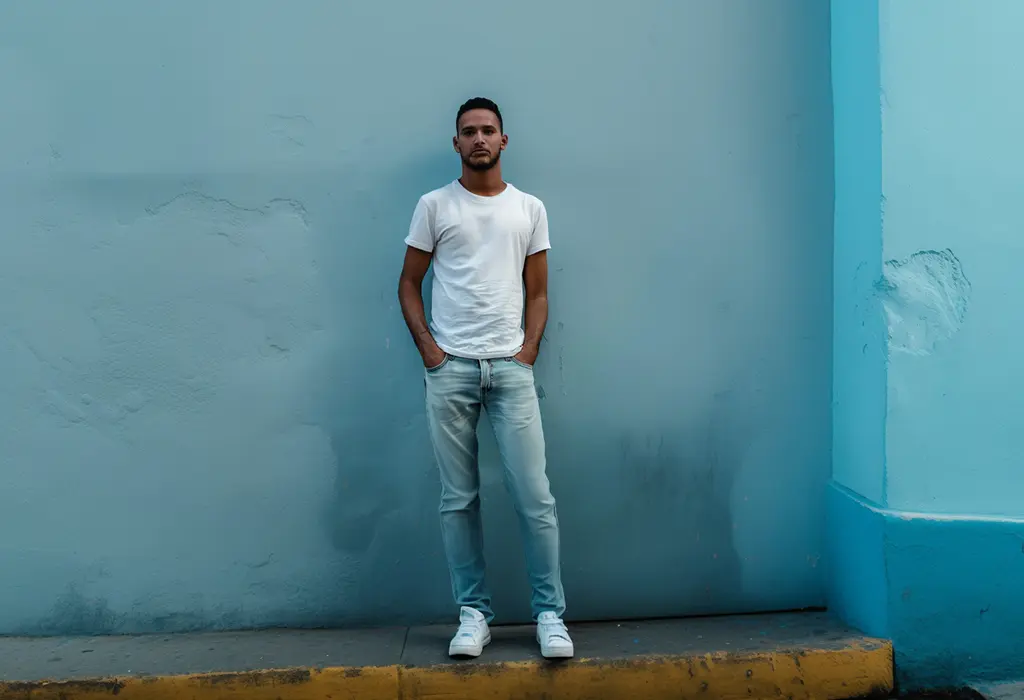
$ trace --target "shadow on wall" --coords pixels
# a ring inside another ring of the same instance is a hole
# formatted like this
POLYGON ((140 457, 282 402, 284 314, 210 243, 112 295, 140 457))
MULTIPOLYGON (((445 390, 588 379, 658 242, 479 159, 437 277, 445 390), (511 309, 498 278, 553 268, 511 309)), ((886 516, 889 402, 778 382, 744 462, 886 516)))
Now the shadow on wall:
MULTIPOLYGON (((337 618, 349 624, 450 617, 450 592, 437 519, 439 484, 424 420, 421 362, 407 331, 397 300, 397 283, 405 248, 403 241, 418 197, 451 178, 452 156, 438 152, 414 164, 405 164, 388 179, 340 184, 335 190, 329 220, 319 256, 324 292, 335 315, 330 350, 317 369, 313 382, 318 391, 315 413, 328 434, 337 469, 332 498, 322 518, 329 540, 352 571, 350 587, 338 600, 337 618)), ((429 277, 425 287, 425 303, 430 304, 429 277)))
POLYGON ((742 564, 734 541, 733 488, 752 438, 751 425, 746 426, 731 391, 715 395, 702 418, 680 424, 668 421, 659 432, 619 432, 609 427, 604 440, 597 429, 584 436, 562 426, 553 430, 549 441, 552 463, 562 463, 564 471, 553 476, 563 526, 565 583, 574 618, 590 619, 605 618, 609 599, 616 598, 616 615, 630 619, 676 615, 684 604, 689 615, 742 606, 742 564), (594 465, 612 463, 614 471, 588 474, 594 465), (610 483, 593 483, 593 477, 613 479, 610 483), (572 488, 579 483, 589 483, 587 489, 572 488), (653 565, 659 575, 649 575, 653 565))

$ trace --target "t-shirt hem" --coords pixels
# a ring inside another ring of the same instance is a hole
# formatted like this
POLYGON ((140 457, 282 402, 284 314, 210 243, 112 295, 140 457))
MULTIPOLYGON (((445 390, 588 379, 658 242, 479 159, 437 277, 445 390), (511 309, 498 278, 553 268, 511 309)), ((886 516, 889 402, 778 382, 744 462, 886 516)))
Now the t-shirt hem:
POLYGON ((438 347, 447 354, 455 357, 472 360, 485 360, 502 359, 515 356, 522 350, 522 344, 507 351, 497 352, 465 352, 443 343, 438 342, 438 347))

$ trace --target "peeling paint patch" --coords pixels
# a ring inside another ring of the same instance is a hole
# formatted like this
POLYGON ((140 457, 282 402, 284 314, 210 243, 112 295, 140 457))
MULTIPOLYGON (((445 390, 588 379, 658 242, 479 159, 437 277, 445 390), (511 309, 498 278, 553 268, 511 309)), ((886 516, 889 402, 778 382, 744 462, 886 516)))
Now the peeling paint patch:
POLYGON ((885 263, 883 277, 876 285, 886 317, 890 350, 918 356, 931 355, 938 345, 955 335, 964 323, 972 287, 964 273, 960 262, 950 249, 940 251, 930 250, 920 251, 903 260, 890 260, 885 263))

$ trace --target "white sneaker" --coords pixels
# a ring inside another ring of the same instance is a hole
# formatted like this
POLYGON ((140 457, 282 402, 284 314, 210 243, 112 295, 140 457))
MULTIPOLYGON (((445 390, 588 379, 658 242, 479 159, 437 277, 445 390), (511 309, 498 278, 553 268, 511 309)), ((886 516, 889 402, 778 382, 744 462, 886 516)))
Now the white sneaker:
POLYGON ((480 656, 485 646, 490 643, 491 639, 488 625, 482 613, 469 607, 462 607, 460 613, 460 627, 450 643, 449 656, 463 656, 476 657, 480 656))
POLYGON ((537 625, 537 639, 540 645, 542 656, 549 659, 560 658, 572 658, 574 654, 574 646, 564 623, 555 612, 544 612, 539 615, 537 625))

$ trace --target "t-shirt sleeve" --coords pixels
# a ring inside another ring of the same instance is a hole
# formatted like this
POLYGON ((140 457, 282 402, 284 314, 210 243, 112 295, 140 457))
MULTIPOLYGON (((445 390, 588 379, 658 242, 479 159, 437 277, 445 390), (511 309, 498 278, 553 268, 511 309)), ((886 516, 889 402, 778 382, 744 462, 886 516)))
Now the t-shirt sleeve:
POLYGON ((406 245, 428 252, 433 252, 435 245, 432 216, 425 198, 421 197, 415 208, 410 225, 409 232, 405 240, 406 245))
POLYGON ((542 202, 538 201, 536 211, 534 215, 534 226, 527 252, 527 256, 532 255, 551 248, 548 226, 548 221, 546 209, 542 202))

